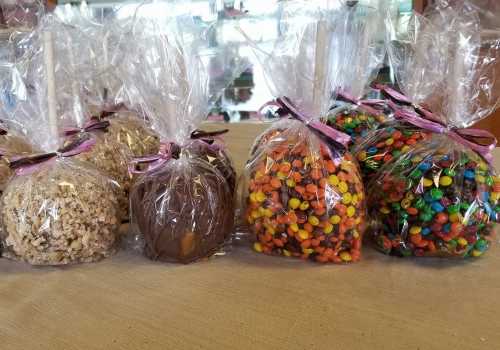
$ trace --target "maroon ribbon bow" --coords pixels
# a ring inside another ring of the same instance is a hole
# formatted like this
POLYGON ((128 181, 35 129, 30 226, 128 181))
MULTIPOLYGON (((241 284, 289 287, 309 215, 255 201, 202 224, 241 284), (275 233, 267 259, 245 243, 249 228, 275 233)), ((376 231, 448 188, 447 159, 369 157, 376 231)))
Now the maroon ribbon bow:
POLYGON ((385 86, 381 86, 381 90, 385 92, 390 98, 406 105, 412 106, 414 110, 400 107, 393 101, 388 101, 389 107, 395 111, 395 117, 403 120, 422 129, 441 134, 445 134, 457 142, 479 153, 489 164, 493 164, 493 158, 491 151, 496 147, 497 141, 496 137, 488 131, 475 128, 451 128, 442 122, 431 112, 424 107, 413 104, 409 98, 393 89, 385 86))
POLYGON ((340 145, 346 149, 351 141, 351 137, 346 134, 328 126, 326 124, 316 120, 300 110, 286 97, 281 97, 276 99, 273 103, 268 103, 265 105, 274 105, 280 107, 280 114, 289 115, 293 118, 302 122, 316 134, 328 141, 331 141, 340 145))
MULTIPOLYGON (((129 172, 132 174, 141 174, 149 172, 159 168, 173 158, 178 159, 181 147, 173 142, 161 142, 158 154, 134 158, 129 165, 129 172), (148 166, 143 170, 138 169, 137 166, 142 164, 147 164, 148 166)), ((206 143, 210 146, 215 146, 214 142, 216 137, 220 136, 228 132, 228 129, 219 130, 210 132, 198 129, 196 129, 190 134, 190 139, 194 140, 198 140, 206 143)))
POLYGON ((76 134, 82 132, 88 132, 96 130, 101 130, 106 131, 109 126, 110 126, 110 122, 108 121, 102 121, 95 118, 91 118, 86 124, 83 128, 78 128, 74 127, 66 128, 64 130, 64 135, 68 136, 76 134))
POLYGON ((37 169, 40 165, 40 164, 58 157, 71 157, 81 153, 89 151, 95 144, 96 140, 88 135, 87 136, 83 136, 76 139, 67 145, 62 147, 55 152, 44 153, 18 157, 13 157, 10 161, 9 165, 11 169, 15 170, 17 175, 25 175, 30 173, 37 169))

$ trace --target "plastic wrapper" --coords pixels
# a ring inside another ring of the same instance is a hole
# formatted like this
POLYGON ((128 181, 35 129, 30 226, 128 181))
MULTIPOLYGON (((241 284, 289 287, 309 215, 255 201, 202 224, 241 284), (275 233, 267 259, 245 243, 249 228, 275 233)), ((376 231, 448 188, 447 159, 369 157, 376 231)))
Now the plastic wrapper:
POLYGON ((27 155, 33 153, 33 149, 31 145, 24 139, 24 137, 13 132, 5 130, 0 128, 0 193, 2 193, 6 185, 10 179, 13 174, 9 164, 9 159, 14 156, 18 156, 27 155))
POLYGON ((120 218, 115 191, 116 184, 88 163, 78 162, 73 156, 92 147, 93 140, 86 134, 73 143, 65 146, 58 110, 64 102, 57 99, 58 68, 54 56, 61 42, 53 40, 61 24, 49 15, 22 43, 28 48, 23 56, 11 66, 12 72, 11 77, 20 77, 15 84, 10 84, 13 103, 8 110, 2 110, 7 121, 20 127, 39 153, 12 158, 10 167, 16 169, 15 174, 7 184, 1 198, 0 217, 2 229, 0 234, 3 256, 37 265, 57 265, 96 261, 111 254, 115 249, 120 218))
POLYGON ((272 92, 277 97, 283 96, 297 106, 298 110, 310 113, 299 120, 293 119, 299 112, 281 107, 278 111, 284 119, 275 123, 256 140, 245 169, 245 180, 242 184, 243 219, 255 250, 262 253, 296 257, 319 262, 345 263, 360 260, 362 238, 365 224, 365 197, 357 163, 345 148, 349 139, 347 135, 336 132, 346 138, 343 146, 335 139, 325 137, 324 129, 333 130, 317 121, 327 113, 332 91, 330 83, 335 77, 338 68, 330 64, 330 41, 341 22, 342 12, 329 12, 307 4, 303 5, 292 2, 283 6, 283 27, 287 29, 270 54, 265 53, 261 62, 272 92))
POLYGON ((0 26, 30 28, 35 27, 38 21, 44 13, 44 8, 46 1, 42 0, 3 0, 0 3, 0 26))
POLYGON ((481 29, 476 11, 466 1, 452 4, 438 3, 430 8, 423 18, 415 16, 413 32, 409 42, 402 45, 392 42, 389 47, 390 58, 403 91, 413 104, 396 113, 400 121, 370 135, 357 151, 357 156, 369 180, 368 187, 371 217, 375 220, 373 230, 375 243, 384 252, 402 256, 479 257, 487 250, 493 237, 493 222, 499 221, 499 180, 489 160, 488 144, 495 145, 494 137, 483 130, 464 129, 492 112, 499 105, 498 86, 495 69, 500 57, 500 41, 483 41, 480 35, 481 29))
POLYGON ((135 164, 150 163, 134 185, 131 194, 131 218, 133 226, 144 240, 144 252, 150 259, 168 262, 188 263, 208 257, 219 251, 230 237, 233 230, 234 210, 233 186, 227 177, 229 173, 235 174, 233 168, 224 169, 224 164, 228 164, 212 146, 210 140, 193 140, 191 133, 208 113, 209 90, 207 65, 210 53, 204 50, 206 43, 203 34, 190 17, 180 17, 163 22, 137 15, 131 36, 135 39, 128 56, 129 63, 126 67, 130 81, 125 85, 132 100, 148 116, 155 131, 159 133, 161 141, 160 151, 157 155, 136 159, 135 164))
POLYGON ((351 136, 353 143, 365 136, 371 130, 377 129, 381 124, 390 119, 390 112, 383 100, 363 99, 370 90, 369 86, 372 80, 376 77, 385 57, 384 33, 383 16, 384 8, 374 8, 358 4, 347 9, 340 27, 332 38, 332 64, 341 68, 333 81, 338 94, 334 105, 328 116, 328 124, 335 128, 344 132, 351 136))

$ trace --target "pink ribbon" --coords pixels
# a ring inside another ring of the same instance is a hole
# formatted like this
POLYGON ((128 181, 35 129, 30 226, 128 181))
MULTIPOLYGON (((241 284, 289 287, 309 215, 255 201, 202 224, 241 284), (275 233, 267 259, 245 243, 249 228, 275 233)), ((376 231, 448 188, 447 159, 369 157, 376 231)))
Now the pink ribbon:
POLYGON ((101 121, 95 118, 91 118, 86 124, 83 128, 72 127, 64 128, 63 133, 67 136, 76 134, 82 132, 89 132, 95 130, 105 130, 109 127, 110 123, 109 121, 101 121))
POLYGON ((493 164, 493 158, 491 151, 496 147, 497 141, 494 135, 485 130, 469 128, 470 129, 450 128, 440 122, 429 112, 423 115, 412 110, 400 108, 396 108, 394 103, 390 101, 394 105, 390 108, 395 108, 395 117, 403 120, 413 125, 425 130, 440 134, 445 134, 452 139, 461 144, 479 153, 489 164, 493 164), (432 116, 428 117, 429 113, 432 116))
POLYGON ((386 101, 379 99, 366 99, 364 100, 358 99, 344 90, 342 90, 337 92, 337 97, 343 100, 351 103, 358 106, 359 108, 368 113, 375 116, 381 114, 383 109, 386 105, 386 101))
POLYGON ((277 100, 268 102, 262 106, 259 110, 260 111, 269 106, 275 106, 279 108, 282 115, 288 115, 302 122, 315 133, 329 140, 339 144, 345 148, 347 148, 351 140, 350 136, 314 119, 314 118, 299 110, 290 100, 290 99, 284 96, 276 99, 277 100))
POLYGON ((54 160, 55 158, 60 157, 65 158, 74 156, 78 154, 90 151, 95 144, 96 140, 92 137, 82 137, 74 141, 68 145, 61 148, 55 152, 45 153, 26 156, 13 157, 10 161, 10 168, 14 170, 17 175, 25 175, 33 173, 43 163, 54 160))
POLYGON ((178 152, 179 148, 175 143, 171 142, 162 142, 158 153, 154 155, 151 155, 143 157, 138 157, 131 160, 128 167, 129 173, 134 174, 142 174, 153 171, 158 168, 162 166, 166 163, 171 159, 175 157, 178 152), (147 164, 148 166, 143 170, 137 169, 137 165, 141 164, 147 164))

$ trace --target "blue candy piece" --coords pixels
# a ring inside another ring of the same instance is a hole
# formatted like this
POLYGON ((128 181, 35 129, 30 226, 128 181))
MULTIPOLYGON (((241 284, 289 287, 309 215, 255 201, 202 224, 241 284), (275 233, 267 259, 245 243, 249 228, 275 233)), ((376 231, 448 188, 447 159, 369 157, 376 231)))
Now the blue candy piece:
POLYGON ((422 162, 419 166, 418 168, 422 171, 424 171, 424 172, 430 169, 431 167, 431 163, 427 162, 422 162))
POLYGON ((430 228, 426 227, 424 227, 421 232, 421 234, 425 236, 426 235, 427 235, 431 232, 430 228))
POLYGON ((444 155, 441 159, 441 160, 446 161, 448 161, 450 159, 449 155, 444 155))
POLYGON ((487 201, 483 203, 483 205, 487 214, 489 215, 490 219, 490 220, 495 219, 496 219, 496 213, 491 206, 489 202, 487 202, 487 201))
POLYGON ((368 130, 364 129, 366 130, 362 130, 361 135, 362 136, 364 137, 365 136, 368 134, 368 130))
POLYGON ((377 147, 369 147, 367 151, 367 153, 372 154, 376 153, 378 151, 377 147))
POLYGON ((443 229, 443 231, 447 233, 448 232, 450 231, 451 225, 452 224, 448 223, 444 225, 442 229, 443 229))
POLYGON ((490 193, 486 191, 484 192, 483 193, 482 191, 481 196, 484 202, 485 200, 485 202, 489 201, 490 195, 490 193))
POLYGON ((434 200, 431 195, 430 192, 426 192, 424 195, 424 200, 428 203, 430 203, 434 201, 434 200))
POLYGON ((475 176, 475 171, 470 169, 464 172, 464 178, 470 180, 474 180, 475 176))
POLYGON ((443 205, 442 206, 440 202, 436 201, 431 204, 432 211, 433 210, 437 212, 442 212, 444 210, 444 206, 443 205))

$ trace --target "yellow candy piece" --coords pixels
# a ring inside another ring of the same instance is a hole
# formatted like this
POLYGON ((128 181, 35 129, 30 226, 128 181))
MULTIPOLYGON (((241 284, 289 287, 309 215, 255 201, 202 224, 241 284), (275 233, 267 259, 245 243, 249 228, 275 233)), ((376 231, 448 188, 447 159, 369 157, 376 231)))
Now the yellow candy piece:
POLYGON ((341 251, 343 252, 340 252, 339 256, 341 260, 345 262, 349 262, 352 261, 352 258, 349 252, 345 251, 341 251))
POLYGON ((449 215, 449 221, 453 223, 460 222, 462 221, 462 217, 461 214, 457 213, 453 213, 449 215))
POLYGON ((309 233, 305 230, 299 230, 298 233, 299 238, 303 240, 305 240, 309 238, 309 233))
POLYGON ((493 176, 493 179, 494 183, 500 183, 500 176, 493 176))
POLYGON ((423 229, 419 226, 412 226, 409 231, 411 232, 409 233, 413 235, 420 234, 421 230, 423 229))
POLYGON ((257 203, 256 193, 255 192, 251 192, 253 193, 250 193, 249 198, 250 202, 255 203, 257 203))
POLYGON ((300 206, 301 202, 300 199, 296 198, 290 198, 288 202, 288 206, 292 209, 296 209, 300 206))
POLYGON ((265 201, 266 200, 266 196, 263 191, 258 191, 256 194, 255 199, 256 197, 256 201, 260 203, 265 201))
POLYGON ((389 146, 393 144, 394 143, 394 139, 392 138, 388 138, 385 142, 385 144, 389 146))
POLYGON ((262 252, 263 251, 262 246, 259 242, 255 242, 253 246, 254 250, 258 252, 262 252))
POLYGON ((285 180, 287 178, 287 174, 286 174, 282 172, 278 171, 276 174, 276 177, 281 180, 285 180))
POLYGON ((363 151, 359 153, 357 157, 359 161, 365 161, 367 157, 367 153, 364 151, 363 151))
POLYGON ((350 217, 355 216, 353 215, 357 212, 356 211, 355 207, 351 206, 350 205, 347 209, 347 216, 350 217))
POLYGON ((353 231, 352 229, 352 232, 353 238, 357 239, 358 237, 359 239, 360 235, 358 231, 354 229, 353 231))
POLYGON ((288 250, 284 249, 283 251, 283 255, 287 256, 288 257, 292 256, 291 255, 291 254, 288 250))
POLYGON ((346 193, 348 190, 348 186, 346 182, 342 181, 338 184, 338 188, 341 193, 346 193))
POLYGON ((489 170, 488 169, 488 165, 484 162, 480 162, 478 165, 479 169, 485 171, 489 170))
POLYGON ((258 211, 260 210, 252 210, 251 215, 252 218, 255 219, 260 218, 261 216, 260 212, 258 211))
POLYGON ((304 248, 302 249, 303 253, 308 255, 313 253, 314 251, 314 249, 308 248, 304 248))
POLYGON ((332 215, 334 216, 331 216, 329 220, 331 224, 335 224, 333 225, 340 223, 341 219, 341 217, 337 215, 332 215))
POLYGON ((289 228, 294 232, 298 232, 299 230, 299 226, 295 223, 293 223, 289 225, 289 228))
POLYGON ((362 115, 358 115, 360 116, 358 117, 360 121, 365 121, 367 120, 367 116, 363 114, 360 114, 362 115))
POLYGON ((461 237, 457 240, 457 241, 460 246, 467 246, 468 244, 467 240, 465 238, 461 237))
POLYGON ((309 206, 309 202, 305 201, 303 201, 300 205, 299 209, 302 210, 303 210, 303 211, 308 209, 310 205, 309 206))
POLYGON ((362 218, 361 217, 357 217, 355 221, 356 225, 359 225, 361 222, 362 218))
POLYGON ((274 235, 276 232, 274 228, 270 226, 267 226, 266 229, 267 233, 271 234, 269 235, 274 235))
POLYGON ((433 185, 433 181, 431 179, 423 178, 423 186, 425 187, 429 187, 433 185))
POLYGON ((308 221, 311 225, 316 226, 318 226, 320 222, 318 218, 317 217, 312 215, 313 216, 309 216, 308 221))
POLYGON ((484 183, 485 181, 485 177, 482 175, 476 175, 475 178, 476 182, 480 183, 484 183))
POLYGON ((403 154, 404 153, 408 153, 406 152, 410 151, 411 148, 407 145, 403 146, 401 150, 403 154))
POLYGON ((412 192, 407 192, 405 196, 405 198, 409 200, 410 201, 411 201, 415 198, 412 192))
POLYGON ((419 163, 423 160, 422 157, 418 156, 414 156, 412 159, 412 162, 415 163, 419 163))
POLYGON ((346 205, 351 203, 352 201, 352 197, 351 193, 347 192, 343 194, 342 199, 342 203, 346 205))
POLYGON ((328 178, 328 184, 332 186, 337 186, 339 184, 339 180, 337 176, 335 175, 330 175, 328 178))
POLYGON ((451 177, 447 176, 442 176, 439 181, 439 184, 442 186, 449 186, 451 185, 453 181, 451 177))
POLYGON ((409 208, 411 205, 411 200, 407 198, 406 198, 401 201, 401 207, 405 209, 409 208))
POLYGON ((264 209, 262 213, 263 215, 264 216, 269 218, 273 216, 273 214, 274 214, 272 210, 268 208, 267 208, 265 209, 264 209))
POLYGON ((482 255, 484 253, 479 250, 474 249, 472 252, 472 256, 474 257, 478 257, 482 255))
POLYGON ((333 226, 331 223, 327 223, 329 224, 326 224, 323 230, 325 234, 330 234, 333 230, 334 227, 333 226))
POLYGON ((386 207, 381 207, 380 210, 380 212, 384 214, 388 214, 390 213, 390 209, 386 207))
POLYGON ((287 186, 292 188, 296 186, 296 184, 294 180, 289 178, 289 179, 286 180, 286 184, 287 186))
POLYGON ((500 192, 492 192, 490 198, 490 202, 492 203, 496 203, 500 198, 500 192))
POLYGON ((264 176, 264 174, 260 171, 256 171, 255 175, 254 176, 255 179, 257 180, 264 176))

